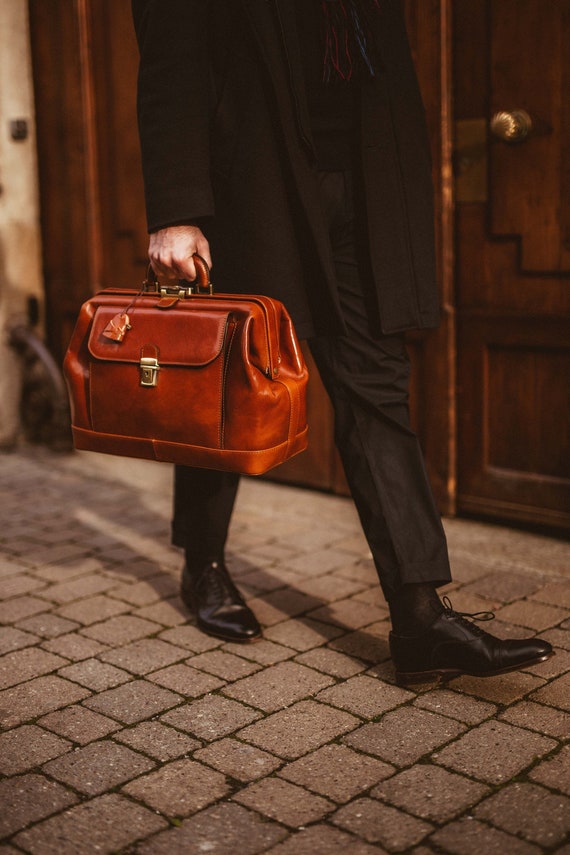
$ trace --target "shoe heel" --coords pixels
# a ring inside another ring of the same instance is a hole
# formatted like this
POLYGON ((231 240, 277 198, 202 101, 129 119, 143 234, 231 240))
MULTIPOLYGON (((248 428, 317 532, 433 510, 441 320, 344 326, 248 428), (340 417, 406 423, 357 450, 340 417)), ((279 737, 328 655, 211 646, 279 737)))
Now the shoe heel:
POLYGON ((396 684, 402 687, 421 684, 439 684, 447 681, 455 676, 459 676, 457 672, 445 672, 438 669, 433 671, 411 672, 400 672, 396 671, 396 684))

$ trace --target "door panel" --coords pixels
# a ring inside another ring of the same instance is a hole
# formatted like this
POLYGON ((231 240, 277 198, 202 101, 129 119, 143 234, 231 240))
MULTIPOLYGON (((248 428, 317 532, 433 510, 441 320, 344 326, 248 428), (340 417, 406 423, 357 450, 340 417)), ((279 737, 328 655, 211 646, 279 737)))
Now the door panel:
POLYGON ((458 344, 458 510, 496 517, 564 527, 570 526, 570 285, 568 167, 566 161, 570 139, 567 100, 570 64, 569 46, 570 0, 545 5, 541 0, 473 0, 469 4, 457 1, 454 6, 457 202, 456 232, 458 344), (499 111, 525 110, 533 121, 530 133, 519 142, 508 142, 490 132, 490 120, 499 111))

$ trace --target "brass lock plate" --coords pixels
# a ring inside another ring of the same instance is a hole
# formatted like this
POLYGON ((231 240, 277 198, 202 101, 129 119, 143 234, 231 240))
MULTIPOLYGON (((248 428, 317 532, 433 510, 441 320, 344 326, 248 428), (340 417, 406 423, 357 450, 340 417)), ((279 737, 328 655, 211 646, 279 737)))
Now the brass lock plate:
POLYGON ((140 362, 140 385, 146 387, 156 387, 158 380, 158 373, 160 369, 160 366, 157 359, 153 357, 141 357, 140 362))

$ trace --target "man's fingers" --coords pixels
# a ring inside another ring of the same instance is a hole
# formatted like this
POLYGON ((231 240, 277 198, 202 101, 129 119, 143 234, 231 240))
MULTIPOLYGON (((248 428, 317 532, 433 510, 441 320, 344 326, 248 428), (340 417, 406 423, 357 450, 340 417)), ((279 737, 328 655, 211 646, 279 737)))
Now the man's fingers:
POLYGON ((211 259, 209 243, 199 228, 195 226, 178 226, 165 228, 151 235, 149 246, 149 257, 151 264, 157 275, 161 275, 169 279, 183 279, 192 281, 197 277, 196 268, 193 258, 194 253, 199 254, 211 268, 211 259))

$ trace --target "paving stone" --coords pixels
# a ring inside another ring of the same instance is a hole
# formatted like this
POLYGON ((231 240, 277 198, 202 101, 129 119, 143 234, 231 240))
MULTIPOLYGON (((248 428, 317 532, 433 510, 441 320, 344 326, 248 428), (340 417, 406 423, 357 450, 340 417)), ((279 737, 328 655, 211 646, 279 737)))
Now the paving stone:
POLYGON ((43 775, 33 774, 27 774, 0 781, 0 802, 2 806, 0 813, 0 838, 5 839, 19 830, 52 814, 62 810, 77 802, 77 796, 55 782, 48 780, 43 775))
POLYGON ((0 656, 35 644, 40 641, 39 637, 28 632, 14 627, 0 627, 0 656))
MULTIPOLYGON (((121 563, 105 567, 105 575, 122 583, 126 581, 129 583, 133 580, 151 577, 157 575, 157 563, 146 558, 136 557, 129 555, 127 559, 121 563)), ((102 539, 96 546, 110 559, 110 546, 113 542, 102 539)))
POLYGON ((270 593, 248 600, 248 605, 253 611, 262 626, 268 627, 290 618, 307 612, 320 604, 318 598, 307 595, 292 588, 287 588, 270 593))
POLYGON ((306 618, 300 618, 282 622, 264 631, 265 637, 280 644, 285 645, 299 651, 309 650, 343 634, 343 630, 339 627, 306 618))
POLYGON ((0 735, 0 773, 9 776, 27 771, 68 751, 71 747, 71 743, 52 734, 35 725, 25 725, 0 735))
POLYGON ((548 679, 559 676, 570 671, 570 651, 558 649, 553 656, 543 662, 530 667, 525 670, 543 679, 548 679))
POLYGON ((352 676, 364 670, 366 666, 361 661, 329 649, 320 647, 301 654, 295 658, 295 661, 336 677, 345 678, 352 676))
MULTIPOLYGON (((353 556, 339 552, 335 549, 327 548, 311 551, 309 555, 303 554, 296 558, 287 560, 287 567, 305 577, 310 576, 320 576, 343 567, 354 563, 353 556)), ((296 533, 295 539, 297 547, 302 548, 302 543, 306 536, 311 537, 315 532, 306 531, 302 533, 296 533)), ((331 530, 322 533, 322 543, 328 547, 331 542, 331 530)))
POLYGON ((328 604, 311 612, 309 616, 313 619, 336 625, 348 630, 357 630, 382 620, 386 618, 386 610, 359 601, 355 599, 347 599, 328 604))
POLYGON ((372 605, 379 608, 384 611, 387 618, 389 617, 389 609, 386 600, 380 587, 376 584, 375 586, 364 589, 352 596, 354 600, 372 605))
POLYGON ((90 596, 94 594, 98 594, 109 589, 113 584, 110 580, 96 574, 87 574, 71 580, 50 586, 38 595, 61 605, 90 596))
POLYGON ((124 787, 123 791, 169 817, 180 817, 187 816, 200 810, 227 795, 230 789, 224 775, 188 758, 168 763, 159 770, 139 778, 124 787))
POLYGON ((136 855, 173 855, 173 853, 185 853, 185 855, 200 855, 205 852, 211 855, 256 855, 263 852, 287 835, 287 831, 276 823, 262 819, 256 814, 236 804, 231 803, 215 805, 184 821, 180 828, 173 828, 152 838, 138 847, 136 855))
POLYGON ((109 649, 107 645, 102 644, 94 639, 90 639, 78 633, 71 633, 43 643, 43 648, 63 656, 73 661, 79 661, 96 656, 100 653, 109 649))
POLYGON ((299 828, 304 825, 321 819, 336 808, 334 803, 322 797, 309 793, 304 789, 279 778, 267 778, 250 785, 233 796, 234 800, 267 816, 293 828, 299 828))
POLYGON ((490 599, 504 603, 510 603, 534 594, 544 585, 541 577, 529 574, 523 574, 499 572, 494 572, 480 578, 464 587, 462 591, 477 594, 484 598, 490 599))
POLYGON ((194 757, 210 765, 232 778, 246 782, 255 780, 270 773, 279 767, 282 761, 274 756, 251 745, 240 742, 232 738, 224 738, 205 747, 195 752, 194 757))
POLYGON ((4 600, 34 591, 44 587, 46 583, 32 576, 21 572, 19 575, 12 575, 4 579, 0 588, 0 599, 4 600))
POLYGON ((531 699, 535 701, 553 706, 563 710, 570 711, 570 672, 551 682, 542 688, 532 694, 531 699))
POLYGON ((551 758, 544 760, 529 773, 529 777, 535 781, 543 784, 547 787, 558 790, 570 797, 570 745, 565 745, 558 754, 551 758))
MULTIPOLYGON (((24 572, 29 568, 22 563, 13 561, 4 555, 2 562, 0 565, 0 578, 4 578, 24 572)), ((13 531, 13 526, 11 530, 13 531)))
POLYGON ((60 815, 51 818, 18 835, 15 841, 17 845, 33 855, 91 855, 95 852, 104 855, 118 851, 139 839, 143 839, 166 826, 167 822, 153 812, 117 794, 113 793, 104 795, 77 806, 60 815))
POLYGON ((200 653, 222 646, 222 641, 213 638, 203 633, 194 626, 189 624, 185 624, 171 628, 160 633, 159 638, 168 642, 176 646, 182 647, 195 653, 200 653))
MULTIPOLYGON (((570 633, 569 628, 565 628, 563 623, 560 628, 555 628, 541 633, 541 638, 551 643, 555 647, 562 648, 566 650, 570 650, 570 633)), ((567 625, 568 621, 565 622, 567 625)))
POLYGON ((418 764, 386 780, 373 789, 369 795, 392 804, 420 818, 432 821, 439 824, 446 822, 453 818, 482 799, 489 791, 488 787, 436 766, 425 764, 418 764))
POLYGON ((407 850, 425 838, 432 830, 432 826, 426 822, 407 815, 396 809, 368 798, 361 798, 341 808, 330 818, 332 822, 355 834, 371 843, 379 843, 387 849, 393 851, 407 850))
POLYGON ((61 676, 79 683, 95 691, 102 691, 119 685, 131 679, 131 675, 127 672, 117 668, 111 664, 104 663, 97 659, 87 659, 64 668, 59 671, 61 676))
POLYGON ((133 614, 142 619, 152 621, 158 624, 161 624, 161 628, 166 627, 172 628, 186 623, 190 616, 187 608, 182 603, 178 596, 166 600, 162 600, 154 604, 137 609, 133 614))
POLYGON ((182 699, 179 695, 154 685, 144 680, 136 680, 101 693, 85 701, 85 706, 110 717, 127 724, 133 724, 158 714, 178 704, 182 699))
POLYGON ((19 628, 46 638, 54 638, 73 631, 78 628, 78 624, 72 621, 53 613, 41 613, 43 614, 33 616, 24 620, 19 623, 19 628))
POLYGON ((198 697, 214 690, 224 685, 223 681, 211 675, 184 664, 177 664, 165 668, 148 675, 148 680, 170 689, 186 697, 198 697))
POLYGON ((99 559, 91 556, 87 556, 82 558, 73 560, 71 562, 63 561, 51 564, 40 566, 35 570, 37 576, 49 582, 60 583, 85 575, 100 572, 104 565, 99 559))
POLYGON ((330 642, 328 646, 333 649, 361 661, 375 664, 391 658, 387 640, 390 627, 388 621, 383 624, 378 623, 368 627, 364 630, 349 633, 330 642))
POLYGON ((259 673, 245 678, 234 683, 224 689, 224 694, 259 708, 267 712, 273 712, 314 693, 326 686, 330 686, 333 682, 332 678, 294 662, 283 662, 269 667, 259 673))
POLYGON ((320 692, 316 699, 367 718, 373 718, 414 698, 412 693, 403 689, 392 686, 367 676, 355 676, 338 685, 320 692))
POLYGON ((483 852, 488 855, 539 855, 543 850, 532 844, 497 829, 492 828, 470 817, 466 817, 448 825, 434 833, 430 840, 437 846, 454 855, 479 855, 483 852))
POLYGON ((176 730, 157 721, 146 721, 115 734, 114 738, 161 762, 166 762, 188 754, 200 747, 201 743, 176 730))
POLYGON ((146 638, 123 647, 118 648, 101 655, 102 660, 139 675, 146 674, 172 664, 188 656, 187 652, 184 648, 177 647, 157 638, 146 638))
POLYGON ((126 583, 110 591, 110 596, 122 600, 135 606, 144 606, 155 602, 160 599, 177 594, 180 585, 179 580, 168 574, 160 574, 132 584, 126 583))
POLYGON ((85 688, 56 676, 50 675, 41 677, 0 692, 0 722, 3 728, 9 728, 59 708, 79 701, 89 696, 90 692, 85 688))
POLYGON ((66 660, 58 656, 37 648, 30 647, 7 654, 0 658, 0 690, 5 689, 51 672, 62 666, 67 664, 66 660))
MULTIPOLYGON (((283 566, 280 565, 275 567, 265 567, 251 571, 248 566, 243 572, 238 572, 234 571, 233 576, 238 578, 240 590, 246 599, 256 597, 262 593, 267 593, 288 587, 293 587, 297 588, 302 578, 296 573, 285 570, 283 566)), ((253 553, 248 553, 251 558, 253 553)))
MULTIPOLYGON (((364 549, 358 549, 358 558, 354 563, 344 565, 332 571, 332 576, 359 581, 368 586, 378 586, 378 576, 369 547, 365 540, 359 523, 356 524, 356 537, 364 540, 364 549)), ((353 551, 354 544, 346 551, 353 551)))
POLYGON ((263 639, 252 644, 226 643, 223 648, 225 651, 236 654, 265 666, 271 665, 290 658, 294 655, 294 651, 288 648, 265 639, 263 639))
POLYGON ((420 696, 414 701, 414 705, 438 713, 457 719, 469 725, 475 725, 492 716, 496 713, 496 706, 456 692, 443 689, 436 689, 420 696))
POLYGON ((185 705, 162 716, 161 720, 207 741, 211 741, 232 733, 247 724, 258 719, 261 715, 259 712, 227 698, 212 695, 208 695, 203 698, 185 705))
POLYGON ((372 757, 358 753, 343 745, 331 744, 323 747, 310 754, 284 766, 279 772, 280 776, 329 798, 338 803, 346 802, 366 789, 392 775, 394 771, 394 767, 372 757))
MULTIPOLYGON (((292 545, 288 545, 276 542, 264 543, 257 548, 248 549, 248 555, 249 559, 257 563, 262 563, 261 558, 266 565, 268 561, 282 561, 284 562, 297 554, 298 548, 292 545)), ((268 572, 267 569, 258 572, 268 572)))
POLYGON ((490 821, 494 825, 509 833, 523 836, 528 840, 548 848, 567 841, 570 833, 570 800, 566 796, 553 794, 535 784, 521 783, 514 783, 507 786, 475 808, 474 814, 479 818, 490 821))
POLYGON ((294 759, 353 729, 358 723, 358 719, 351 715, 312 701, 302 701, 286 709, 273 714, 239 732, 238 736, 268 751, 286 759, 294 759))
POLYGON ((393 663, 391 659, 389 659, 367 668, 366 675, 390 685, 397 685, 395 672, 393 663))
POLYGON ((565 618, 567 615, 564 609, 527 600, 513 603, 501 609, 496 613, 499 620, 517 624, 539 632, 553 627, 565 618))
POLYGON ((550 604, 559 607, 564 607, 570 610, 570 581, 566 580, 553 580, 536 591, 531 597, 531 599, 550 604))
POLYGON ((535 689, 544 684, 543 680, 530 674, 519 671, 505 674, 500 676, 483 678, 464 676, 453 680, 450 684, 454 690, 462 691, 496 704, 507 705, 521 699, 535 689))
POLYGON ((39 724, 77 743, 83 745, 106 736, 120 728, 116 722, 106 717, 92 711, 80 705, 72 705, 62 710, 58 710, 45 716, 38 720, 39 724))
POLYGON ((12 599, 6 602, 0 604, 0 623, 5 624, 14 624, 32 615, 49 610, 49 603, 32 596, 24 595, 24 596, 12 599))
POLYGON ((555 741, 545 737, 499 721, 489 721, 473 729, 452 744, 433 755, 434 761, 462 773, 492 784, 500 784, 506 782, 535 760, 557 747, 555 741))
POLYGON ((160 631, 161 627, 156 623, 131 615, 124 615, 111 618, 103 622, 85 628, 83 632, 86 636, 102 642, 112 646, 120 646, 147 636, 153 635, 160 631))
POLYGON ((95 595, 69 604, 61 607, 57 610, 57 614, 63 617, 76 622, 84 626, 91 625, 127 612, 129 608, 126 604, 118 601, 109 596, 101 595, 95 595))
MULTIPOLYGON (((325 604, 336 600, 343 600, 360 593, 366 588, 366 584, 360 580, 352 579, 337 575, 331 578, 330 573, 319 577, 303 578, 296 583, 296 587, 304 593, 316 597, 325 604)), ((376 589, 373 590, 377 593, 376 589)))
POLYGON ((359 750, 375 755, 398 766, 405 766, 416 762, 419 758, 464 732, 466 728, 462 723, 422 710, 410 707, 405 707, 387 713, 379 723, 366 724, 344 739, 345 743, 359 750))
POLYGON ((233 681, 250 675, 259 670, 261 666, 236 655, 220 650, 214 650, 192 657, 191 662, 192 667, 203 670, 227 681, 233 681))
POLYGON ((512 724, 527 728, 555 738, 566 739, 570 738, 570 713, 530 701, 522 701, 502 712, 500 718, 512 724))
POLYGON ((377 845, 372 846, 348 833, 324 824, 317 824, 293 834, 284 842, 267 851, 271 855, 347 855, 381 855, 386 851, 377 845))
POLYGON ((118 745, 108 740, 101 740, 87 745, 48 763, 43 767, 46 773, 60 781, 87 795, 98 795, 153 768, 155 764, 147 758, 123 745, 118 745))
POLYGON ((56 564, 68 560, 79 559, 86 554, 89 550, 87 546, 73 543, 56 543, 48 546, 42 545, 36 547, 28 548, 26 556, 31 563, 40 565, 45 564, 56 564))

